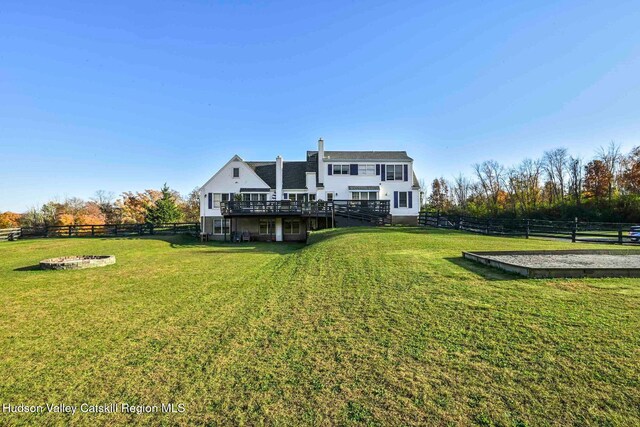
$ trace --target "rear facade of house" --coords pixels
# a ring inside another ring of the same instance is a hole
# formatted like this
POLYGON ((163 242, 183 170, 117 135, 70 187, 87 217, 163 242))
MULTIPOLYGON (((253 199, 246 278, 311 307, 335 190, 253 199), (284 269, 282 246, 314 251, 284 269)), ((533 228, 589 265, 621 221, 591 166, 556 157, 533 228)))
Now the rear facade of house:
POLYGON ((203 235, 216 240, 305 241, 308 231, 321 228, 360 225, 406 224, 416 225, 419 211, 420 189, 413 168, 413 161, 405 151, 324 151, 324 141, 320 138, 317 151, 307 151, 305 161, 285 161, 279 156, 273 161, 246 161, 236 155, 200 188, 200 207, 201 227, 203 235))

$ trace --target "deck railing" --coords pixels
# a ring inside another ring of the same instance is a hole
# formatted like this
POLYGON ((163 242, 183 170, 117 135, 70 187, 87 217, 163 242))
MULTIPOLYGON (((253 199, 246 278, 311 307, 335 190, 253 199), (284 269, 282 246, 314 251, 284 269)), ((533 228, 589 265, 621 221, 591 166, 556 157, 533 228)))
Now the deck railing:
POLYGON ((364 213, 387 215, 390 211, 390 200, 333 200, 335 211, 343 210, 358 211, 364 213))
POLYGON ((375 213, 385 215, 389 213, 390 205, 389 200, 350 200, 316 201, 311 202, 301 201, 237 201, 221 202, 221 211, 224 216, 261 215, 269 216, 280 215, 293 215, 330 216, 335 211, 350 209, 352 211, 358 211, 375 213))
POLYGON ((268 216, 279 215, 331 215, 333 208, 332 202, 327 202, 319 201, 315 202, 293 201, 237 201, 221 202, 221 213, 226 216, 249 215, 264 215, 268 216))

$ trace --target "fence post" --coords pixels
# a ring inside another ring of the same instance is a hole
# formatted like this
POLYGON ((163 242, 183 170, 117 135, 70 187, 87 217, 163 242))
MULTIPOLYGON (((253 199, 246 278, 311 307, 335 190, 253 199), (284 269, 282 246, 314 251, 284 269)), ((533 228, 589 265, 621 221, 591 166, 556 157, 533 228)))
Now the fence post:
POLYGON ((178 224, 174 223, 173 230, 174 230, 174 234, 177 234, 177 225, 178 224))
POLYGON ((114 227, 114 233, 116 237, 118 234, 118 226, 116 223, 114 227))
POLYGON ((456 230, 460 230, 461 220, 461 215, 458 215, 456 219, 455 228, 456 230))
POLYGON ((436 213, 436 228, 439 228, 440 226, 440 210, 438 209, 436 213))
POLYGON ((486 219, 488 220, 485 220, 485 234, 489 235, 490 219, 486 219))
POLYGON ((576 237, 578 226, 578 219, 576 216, 574 220, 574 225, 572 231, 572 243, 575 243, 576 241, 576 237))
POLYGON ((528 218, 526 221, 526 228, 525 233, 526 239, 529 239, 530 227, 530 221, 528 218))
POLYGON ((91 228, 91 236, 94 237, 95 235, 95 225, 92 225, 91 228))
POLYGON ((618 244, 622 245, 623 244, 622 231, 622 224, 619 223, 618 226, 618 244))
POLYGON ((71 237, 72 230, 71 229, 71 225, 69 225, 68 228, 68 236, 71 237))

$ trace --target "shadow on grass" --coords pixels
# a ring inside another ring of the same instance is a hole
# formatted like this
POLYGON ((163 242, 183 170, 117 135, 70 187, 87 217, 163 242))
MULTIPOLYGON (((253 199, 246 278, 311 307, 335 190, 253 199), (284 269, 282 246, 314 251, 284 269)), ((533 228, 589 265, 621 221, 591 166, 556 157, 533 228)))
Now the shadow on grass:
POLYGON ((510 281, 526 279, 527 278, 518 274, 505 271, 492 267, 483 265, 463 258, 464 257, 449 257, 444 259, 472 273, 481 277, 486 280, 495 281, 510 281))
POLYGON ((221 254, 246 253, 274 253, 286 255, 300 250, 307 246, 303 243, 285 242, 259 242, 239 243, 211 242, 206 245, 212 249, 207 252, 209 253, 221 254))
POLYGON ((16 268, 12 271, 42 271, 39 264, 34 264, 36 265, 32 265, 23 267, 16 268))

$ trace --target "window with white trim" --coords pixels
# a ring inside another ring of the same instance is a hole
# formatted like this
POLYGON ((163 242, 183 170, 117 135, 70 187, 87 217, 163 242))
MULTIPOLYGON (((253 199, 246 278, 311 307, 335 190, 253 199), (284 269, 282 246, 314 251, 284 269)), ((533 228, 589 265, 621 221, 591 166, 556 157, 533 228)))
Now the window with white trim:
POLYGON ((233 168, 233 178, 238 178, 239 176, 239 168, 233 168))
POLYGON ((376 174, 376 165, 374 164, 358 164, 358 175, 372 176, 376 174))
POLYGON ((387 181, 398 180, 403 180, 403 165, 399 164, 401 165, 386 165, 386 179, 387 181))
POLYGON ((220 208, 220 203, 223 202, 228 202, 229 200, 229 193, 213 193, 213 208, 217 209, 220 208))
POLYGON ((230 219, 214 218, 213 225, 213 234, 223 234, 227 233, 228 234, 230 230, 230 219))
POLYGON ((375 191, 355 191, 351 193, 351 199, 354 200, 377 200, 377 192, 375 191))
POLYGON ((266 201, 267 199, 267 193, 242 193, 242 200, 245 201, 266 201))
POLYGON ((346 164, 334 164, 333 167, 333 174, 336 175, 349 175, 350 173, 350 165, 346 164))
POLYGON ((274 234, 275 232, 275 221, 272 219, 260 219, 259 226, 259 234, 264 235, 270 234, 274 234))
POLYGON ((404 208, 408 207, 408 192, 398 192, 398 207, 400 208, 404 208))
POLYGON ((297 201, 302 202, 306 201, 307 195, 307 193, 288 193, 287 195, 287 199, 291 201, 297 201))
POLYGON ((284 227, 283 233, 286 234, 299 234, 300 232, 300 221, 295 219, 287 219, 283 220, 283 229, 284 227))

